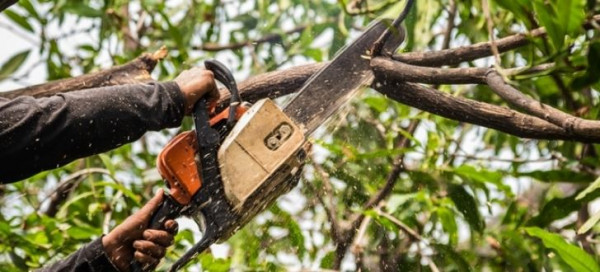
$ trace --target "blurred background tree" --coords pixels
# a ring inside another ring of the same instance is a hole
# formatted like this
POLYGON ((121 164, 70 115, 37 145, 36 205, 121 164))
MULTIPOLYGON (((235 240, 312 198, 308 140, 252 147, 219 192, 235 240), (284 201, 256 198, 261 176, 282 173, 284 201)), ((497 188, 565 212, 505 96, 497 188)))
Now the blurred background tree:
MULTIPOLYGON (((479 126, 420 103, 410 104, 420 111, 370 89, 365 90, 313 135, 314 149, 299 186, 257 217, 225 243, 200 256, 186 268, 191 271, 264 270, 471 271, 538 271, 543 270, 598 271, 600 202, 594 200, 600 195, 598 145, 578 142, 576 137, 559 140, 528 139, 517 130, 510 134, 487 128, 496 125, 476 122, 479 126)), ((153 52, 166 45, 168 54, 151 73, 155 79, 168 81, 185 68, 201 65, 204 59, 215 58, 229 65, 239 81, 264 73, 332 59, 336 51, 356 37, 373 19, 385 12, 399 12, 405 1, 362 0, 314 1, 286 0, 254 0, 108 1, 22 0, 0 14, 0 29, 6 34, 2 52, 15 52, 0 56, 0 81, 3 90, 85 74, 128 62, 144 52, 153 52)), ((491 67, 509 82, 534 99, 581 118, 598 119, 600 80, 600 5, 594 0, 529 1, 525 0, 419 0, 404 25, 408 36, 395 59, 406 62, 417 53, 457 48, 477 53, 472 44, 485 43, 485 53, 469 59, 456 54, 430 66, 452 68, 491 67), (513 67, 537 67, 547 65, 528 73, 515 73, 513 67), (511 47, 503 47, 504 37, 520 40, 511 47)), ((156 155, 172 136, 192 126, 188 119, 181 128, 149 133, 135 142, 106 153, 75 161, 67 166, 0 188, 0 266, 2 271, 22 271, 38 268, 64 257, 114 227, 145 202, 163 184, 155 168, 156 155)), ((484 84, 429 84, 451 98, 466 98, 504 107, 508 104, 484 84)), ((199 238, 190 221, 181 221, 182 229, 160 270, 166 268, 199 238)))

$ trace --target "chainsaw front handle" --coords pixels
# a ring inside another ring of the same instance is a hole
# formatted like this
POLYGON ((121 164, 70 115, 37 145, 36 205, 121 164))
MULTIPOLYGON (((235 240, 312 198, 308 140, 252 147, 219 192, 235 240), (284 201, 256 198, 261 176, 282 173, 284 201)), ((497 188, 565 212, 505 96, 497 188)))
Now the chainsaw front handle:
POLYGON ((236 112, 238 107, 242 102, 236 82, 230 70, 222 63, 216 60, 206 60, 204 63, 207 70, 212 71, 216 80, 222 83, 228 90, 231 94, 229 113, 227 125, 230 129, 236 121, 236 112))

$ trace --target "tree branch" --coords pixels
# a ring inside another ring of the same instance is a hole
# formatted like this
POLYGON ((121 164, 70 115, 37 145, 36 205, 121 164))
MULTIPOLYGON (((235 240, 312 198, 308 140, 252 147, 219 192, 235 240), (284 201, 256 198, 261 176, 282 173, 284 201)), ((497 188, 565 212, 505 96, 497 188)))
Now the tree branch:
POLYGON ((529 97, 505 82, 501 75, 494 71, 489 71, 486 75, 486 79, 487 83, 493 91, 509 103, 517 107, 522 109, 532 115, 545 120, 562 128, 570 135, 595 136, 600 135, 600 121, 588 120, 573 116, 548 105, 544 104, 529 97))
MULTIPOLYGON (((389 75, 396 79, 408 82, 432 84, 487 84, 487 72, 496 71, 492 68, 481 68, 477 67, 463 68, 448 68, 426 67, 408 64, 386 58, 378 57, 371 61, 372 66, 377 66, 381 69, 387 70, 389 75)), ((531 67, 522 67, 507 69, 503 71, 508 75, 527 75, 548 72, 555 68, 555 63, 547 63, 531 67)))
POLYGON ((431 88, 416 84, 408 83, 393 77, 393 73, 384 67, 373 65, 376 80, 373 85, 376 90, 401 103, 451 119, 491 128, 520 137, 551 140, 572 140, 584 142, 600 142, 600 135, 573 135, 562 128, 542 119, 517 112, 506 108, 459 97, 454 97, 431 88))
POLYGON ((84 89, 106 86, 139 83, 152 81, 150 74, 159 60, 167 56, 167 49, 164 47, 159 50, 151 54, 145 54, 123 65, 113 67, 109 69, 76 77, 58 80, 14 90, 0 93, 0 97, 11 99, 20 96, 25 96, 42 97, 54 95, 60 93, 84 89))
MULTIPOLYGON (((456 65, 463 62, 472 61, 476 59, 487 57, 493 55, 491 42, 483 42, 475 44, 456 48, 437 51, 419 52, 412 52, 394 55, 393 59, 406 63, 424 66, 431 66, 456 65)), ((546 34, 545 29, 541 28, 533 30, 528 34, 517 34, 496 40, 494 40, 500 54, 529 44, 529 38, 542 36, 546 34)))

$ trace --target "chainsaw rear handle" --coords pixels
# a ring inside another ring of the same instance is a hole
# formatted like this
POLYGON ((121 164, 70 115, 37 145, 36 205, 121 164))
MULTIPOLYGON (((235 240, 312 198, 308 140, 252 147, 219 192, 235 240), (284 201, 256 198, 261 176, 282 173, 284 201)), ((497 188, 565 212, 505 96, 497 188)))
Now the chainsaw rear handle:
MULTIPOLYGON (((168 194, 164 194, 164 198, 159 207, 152 216, 147 229, 165 230, 165 225, 164 225, 167 220, 173 220, 179 217, 182 210, 185 207, 181 205, 176 201, 168 194)), ((144 270, 142 266, 139 262, 134 259, 130 266, 130 270, 133 272, 143 272, 144 270)))
MULTIPOLYGON (((201 167, 208 156, 207 156, 218 143, 219 139, 219 135, 218 132, 210 127, 210 119, 207 104, 208 106, 207 98, 203 97, 196 102, 193 111, 193 117, 196 128, 196 132, 198 141, 198 154, 201 164, 197 166, 202 179, 205 180, 206 174, 206 168, 201 167)), ((170 219, 175 219, 181 216, 183 209, 196 203, 187 203, 184 205, 180 204, 169 195, 165 194, 163 199, 157 211, 153 214, 148 226, 148 229, 164 230, 164 223, 170 219)), ((144 271, 142 266, 138 261, 133 261, 130 268, 132 272, 142 272, 144 271)))

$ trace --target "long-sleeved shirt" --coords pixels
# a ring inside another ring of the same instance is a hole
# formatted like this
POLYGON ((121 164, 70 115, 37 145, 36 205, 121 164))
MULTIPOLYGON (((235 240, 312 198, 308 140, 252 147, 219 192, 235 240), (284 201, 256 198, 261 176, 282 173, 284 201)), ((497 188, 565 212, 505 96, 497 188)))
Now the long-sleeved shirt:
POLYGON ((108 257, 105 252, 100 237, 64 259, 44 268, 36 271, 39 272, 114 272, 119 272, 119 270, 110 262, 108 257))
POLYGON ((177 84, 173 82, 112 86, 60 94, 50 97, 36 99, 28 96, 20 97, 10 100, 0 98, 0 183, 10 183, 26 178, 41 171, 57 168, 76 159, 107 151, 138 139, 147 131, 156 130, 180 125, 184 112, 184 98, 177 84))
MULTIPOLYGON (((59 167, 76 159, 107 151, 136 140, 149 130, 157 130, 180 125, 184 114, 184 98, 177 84, 172 82, 138 85, 128 85, 105 87, 61 94, 46 98, 20 97, 10 100, 0 98, 0 183, 10 183, 26 178, 38 172, 59 167)), ((69 256, 40 271, 118 271, 106 256, 101 239, 97 239, 69 256)))

